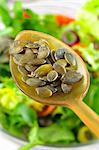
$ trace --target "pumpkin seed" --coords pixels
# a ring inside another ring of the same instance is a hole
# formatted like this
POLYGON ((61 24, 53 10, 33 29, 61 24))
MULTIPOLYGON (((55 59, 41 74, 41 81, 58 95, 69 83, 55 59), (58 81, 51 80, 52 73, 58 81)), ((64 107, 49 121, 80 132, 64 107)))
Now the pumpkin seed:
POLYGON ((46 87, 40 87, 36 88, 36 91, 39 96, 44 98, 52 96, 52 92, 49 88, 45 86, 46 87))
POLYGON ((65 48, 61 48, 55 51, 55 58, 56 60, 61 59, 65 58, 64 57, 64 56, 66 49, 65 48))
POLYGON ((82 74, 78 73, 80 72, 72 71, 73 70, 69 71, 65 74, 63 75, 61 80, 62 80, 63 83, 72 84, 80 81, 82 78, 83 77, 82 74))
POLYGON ((22 66, 18 65, 18 71, 23 75, 27 75, 28 73, 28 71, 22 66))
POLYGON ((51 86, 56 87, 60 85, 61 83, 61 81, 59 80, 57 80, 53 82, 52 81, 51 86))
POLYGON ((26 80, 26 84, 28 84, 29 86, 40 87, 38 86, 43 86, 47 83, 45 81, 41 81, 40 79, 33 77, 31 78, 30 78, 26 80))
POLYGON ((73 54, 69 53, 67 49, 63 48, 58 49, 57 51, 51 50, 50 51, 49 44, 45 39, 41 39, 41 40, 33 42, 29 41, 22 47, 19 41, 18 45, 17 43, 16 43, 12 45, 13 51, 12 49, 11 54, 14 54, 14 61, 17 65, 18 63, 18 70, 22 75, 22 81, 26 83, 27 85, 35 87, 35 89, 37 93, 40 97, 48 97, 52 96, 52 94, 61 92, 65 93, 69 93, 72 89, 72 85, 70 84, 73 84, 81 80, 82 79, 82 75, 78 72, 76 71, 77 69, 77 62, 73 54), (15 51, 16 49, 16 53, 15 51))
POLYGON ((43 58, 47 58, 50 53, 50 49, 46 46, 43 46, 39 48, 39 50, 37 58, 42 59, 43 58))
POLYGON ((57 63, 64 67, 66 67, 67 63, 65 60, 66 59, 59 59, 58 58, 57 63))
POLYGON ((65 56, 65 59, 70 65, 77 66, 77 63, 75 57, 70 53, 65 53, 64 58, 65 56))
POLYGON ((23 75, 21 79, 22 79, 22 81, 26 83, 26 81, 28 78, 28 76, 24 75, 23 75))
POLYGON ((39 46, 40 46, 38 42, 34 42, 28 41, 25 46, 25 47, 33 49, 34 48, 39 48, 39 46))
POLYGON ((49 53, 50 55, 50 50, 48 46, 43 44, 44 45, 41 45, 39 49, 37 58, 44 58, 48 57, 49 53))
POLYGON ((51 93, 56 93, 57 91, 57 86, 56 88, 50 85, 47 85, 47 89, 48 88, 53 92, 51 93))
POLYGON ((34 56, 33 52, 29 49, 27 48, 25 53, 21 58, 19 62, 21 64, 29 63, 29 62, 33 60, 35 56, 34 56))
POLYGON ((51 51, 51 53, 50 54, 53 61, 53 62, 57 61, 55 59, 55 51, 51 51))
POLYGON ((44 76, 48 73, 53 69, 51 64, 46 64, 42 65, 35 70, 34 73, 36 75, 41 77, 44 76))
POLYGON ((35 77, 34 72, 30 72, 32 73, 27 75, 27 76, 33 78, 31 77, 35 77))
POLYGON ((70 70, 75 71, 77 70, 77 67, 75 66, 70 66, 65 68, 66 70, 67 71, 72 71, 70 70))
POLYGON ((52 63, 49 58, 50 57, 46 58, 46 63, 48 64, 52 64, 52 63))
POLYGON ((26 70, 30 72, 31 72, 37 69, 37 67, 32 65, 26 64, 25 67, 26 70))
POLYGON ((58 75, 58 73, 54 70, 50 71, 47 75, 47 80, 50 82, 55 81, 57 79, 58 75))
POLYGON ((20 60, 22 56, 22 54, 15 54, 13 58, 14 62, 19 65, 23 65, 19 63, 20 60))
POLYGON ((48 82, 47 81, 47 76, 42 76, 44 77, 39 77, 40 80, 48 82))
POLYGON ((14 54, 14 56, 17 60, 18 62, 20 60, 23 55, 24 54, 14 54))
POLYGON ((61 88, 64 93, 68 93, 72 90, 72 86, 70 85, 69 85, 62 83, 61 86, 61 88))
POLYGON ((20 41, 14 41, 10 46, 10 54, 17 54, 23 51, 23 47, 21 45, 20 41))
POLYGON ((38 49, 33 49, 35 48, 31 49, 35 55, 36 54, 38 53, 38 49))
POLYGON ((56 87, 57 89, 58 94, 59 93, 63 91, 62 90, 60 86, 60 85, 56 87))
POLYGON ((45 59, 40 59, 36 58, 34 59, 33 59, 27 62, 28 64, 35 65, 41 65, 47 62, 46 61, 45 59))
POLYGON ((46 59, 46 61, 47 63, 52 64, 54 63, 51 57, 51 54, 49 54, 49 55, 46 59))
POLYGON ((56 62, 53 64, 53 69, 54 67, 55 71, 62 75, 66 73, 66 71, 65 67, 60 64, 56 62))
POLYGON ((39 45, 44 45, 45 44, 49 45, 49 44, 45 39, 41 39, 40 41, 39 39, 39 43, 38 41, 39 45))

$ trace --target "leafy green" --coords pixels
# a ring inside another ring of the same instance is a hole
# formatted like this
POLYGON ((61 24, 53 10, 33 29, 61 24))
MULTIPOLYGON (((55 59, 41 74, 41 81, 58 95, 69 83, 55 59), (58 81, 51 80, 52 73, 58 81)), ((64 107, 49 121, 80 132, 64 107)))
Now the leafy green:
POLYGON ((12 111, 14 112, 11 114, 16 115, 18 115, 22 117, 22 118, 25 122, 26 123, 30 126, 32 126, 36 119, 37 119, 35 111, 31 108, 28 107, 24 104, 20 103, 17 107, 16 105, 16 109, 12 111))
POLYGON ((43 20, 43 24, 45 28, 45 31, 44 32, 49 34, 57 38, 60 38, 61 30, 61 26, 60 28, 56 22, 55 17, 54 15, 48 15, 50 14, 44 16, 42 22, 43 20))
POLYGON ((99 17, 98 19, 99 15, 99 2, 96 0, 89 0, 80 11, 77 19, 78 20, 77 22, 80 26, 82 31, 93 36, 98 40, 99 40, 99 33, 98 35, 99 31, 99 17))
POLYGON ((5 77, 8 76, 9 77, 11 75, 9 66, 7 65, 9 64, 0 64, 0 75, 1 77, 5 77))
POLYGON ((22 2, 19 0, 15 2, 13 7, 14 17, 18 19, 22 19, 23 17, 23 15, 22 2))
POLYGON ((99 78, 92 78, 91 81, 90 87, 88 92, 85 98, 85 102, 98 114, 99 114, 99 78))
POLYGON ((5 9, 7 6, 7 0, 0 0, 0 6, 4 7, 5 9))
POLYGON ((42 128, 39 128, 38 135, 39 139, 46 142, 47 143, 52 143, 60 141, 74 141, 75 139, 73 133, 65 126, 59 123, 54 123, 56 124, 53 124, 50 126, 42 128))
POLYGON ((84 6, 83 7, 84 9, 97 15, 99 15, 99 4, 97 0, 88 0, 84 6))
POLYGON ((0 121, 4 128, 10 132, 10 134, 12 134, 16 136, 21 137, 21 138, 24 137, 24 131, 25 133, 24 128, 25 126, 28 127, 28 133, 31 127, 32 128, 33 128, 35 124, 35 122, 37 122, 36 112, 32 109, 26 105, 22 103, 19 103, 15 108, 14 110, 6 112, 2 109, 1 108, 0 117, 0 121))
POLYGON ((9 124, 6 112, 5 113, 1 106, 0 105, 0 123, 3 127, 4 129, 8 129, 9 128, 9 124))
POLYGON ((82 47, 79 45, 75 47, 81 52, 81 53, 83 57, 88 63, 89 65, 90 63, 90 71, 99 71, 99 51, 96 51, 94 48, 93 43, 91 43, 86 47, 82 47))
POLYGON ((10 16, 10 12, 7 6, 6 7, 0 6, 2 20, 3 22, 7 27, 5 27, 4 32, 3 30, 0 34, 0 36, 5 35, 10 35, 11 37, 15 37, 20 31, 25 30, 34 30, 47 33, 52 35, 58 38, 60 38, 60 33, 61 27, 58 26, 55 18, 55 15, 45 15, 42 17, 34 12, 30 9, 26 8, 28 9, 23 9, 22 6, 22 2, 20 1, 16 1, 13 6, 13 12, 12 10, 13 16, 10 16), (27 19, 24 15, 24 12, 28 14, 29 17, 27 19))
POLYGON ((5 25, 6 26, 10 26, 12 23, 12 18, 11 18, 9 10, 4 7, 1 5, 0 6, 0 16, 2 20, 5 25))
POLYGON ((22 93, 15 85, 15 84, 12 79, 13 78, 3 77, 5 78, 1 77, 1 81, 0 86, 1 84, 0 93, 0 105, 5 109, 11 110, 15 108, 17 105, 18 104, 21 102, 23 102, 27 103, 27 100, 29 104, 30 100, 31 102, 30 98, 29 98, 22 93))
POLYGON ((70 128, 70 130, 75 128, 79 126, 81 122, 79 118, 73 113, 73 111, 65 107, 59 106, 58 106, 54 112, 53 115, 53 119, 55 117, 56 122, 59 122, 57 118, 57 114, 61 114, 60 122, 64 124, 64 126, 66 126, 69 130, 70 128))

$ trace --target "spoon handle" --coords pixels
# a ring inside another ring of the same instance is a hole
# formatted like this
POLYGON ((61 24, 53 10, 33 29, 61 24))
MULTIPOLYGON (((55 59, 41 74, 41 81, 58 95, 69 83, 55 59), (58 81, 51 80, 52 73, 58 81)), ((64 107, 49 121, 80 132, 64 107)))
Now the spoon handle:
POLYGON ((80 100, 78 101, 74 100, 72 104, 72 105, 69 106, 69 108, 73 110, 78 117, 83 121, 83 124, 84 122, 87 127, 88 125, 88 127, 96 136, 97 137, 99 138, 99 116, 89 107, 82 101, 80 100))

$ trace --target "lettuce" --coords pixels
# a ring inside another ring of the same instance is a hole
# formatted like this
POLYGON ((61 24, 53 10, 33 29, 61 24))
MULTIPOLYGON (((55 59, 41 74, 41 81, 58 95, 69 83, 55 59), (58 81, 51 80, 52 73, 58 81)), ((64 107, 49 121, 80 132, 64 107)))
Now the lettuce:
POLYGON ((84 60, 87 61, 88 65, 87 63, 89 71, 99 71, 99 51, 96 51, 94 48, 93 43, 90 43, 89 46, 85 47, 83 47, 79 45, 75 46, 76 50, 77 48, 81 53, 84 60))
POLYGON ((77 19, 77 23, 78 23, 81 29, 84 32, 91 35, 97 39, 98 41, 99 39, 99 1, 95 0, 89 0, 79 12, 78 15, 77 19))

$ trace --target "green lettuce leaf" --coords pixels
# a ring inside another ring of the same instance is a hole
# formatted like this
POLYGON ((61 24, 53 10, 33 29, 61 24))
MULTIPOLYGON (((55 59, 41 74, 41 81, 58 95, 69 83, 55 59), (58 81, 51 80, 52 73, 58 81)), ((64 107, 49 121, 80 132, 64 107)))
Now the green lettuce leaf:
POLYGON ((84 99, 87 104, 98 114, 99 114, 99 78, 95 78, 91 77, 91 82, 89 90, 85 98, 84 99))
POLYGON ((82 31, 93 36, 94 37, 98 40, 99 40, 99 33, 98 35, 99 31, 99 1, 95 0, 90 0, 87 2, 86 3, 83 8, 79 11, 77 19, 77 22, 80 26, 82 31))
POLYGON ((49 143, 55 143, 61 141, 74 141, 75 139, 75 138, 72 132, 65 126, 62 124, 56 123, 54 124, 53 124, 47 127, 41 128, 39 128, 38 134, 38 138, 42 141, 43 141, 48 144, 49 143))
POLYGON ((99 71, 99 51, 94 49, 94 47, 93 43, 91 43, 86 47, 82 47, 79 45, 74 48, 76 48, 80 51, 82 55, 84 60, 88 62, 88 67, 89 71, 99 71))

